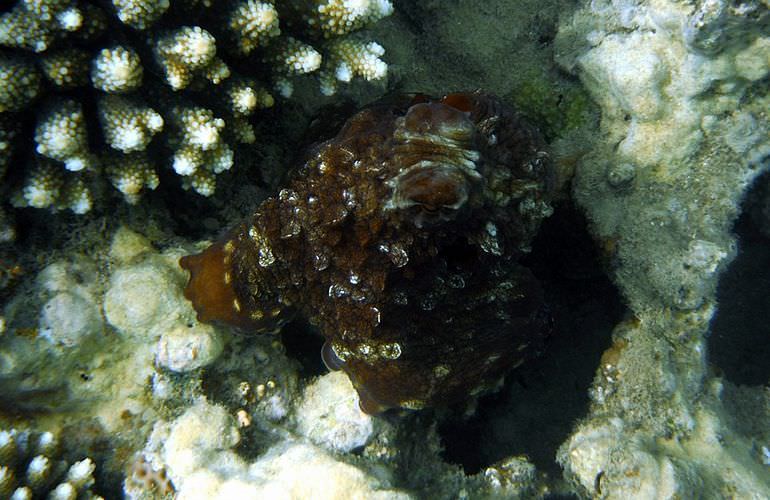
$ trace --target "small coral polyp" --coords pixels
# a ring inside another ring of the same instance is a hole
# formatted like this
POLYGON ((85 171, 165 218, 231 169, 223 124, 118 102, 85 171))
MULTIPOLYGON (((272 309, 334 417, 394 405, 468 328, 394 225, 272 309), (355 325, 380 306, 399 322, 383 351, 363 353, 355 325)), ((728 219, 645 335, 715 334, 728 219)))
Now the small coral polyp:
POLYGON ((495 97, 479 93, 456 93, 437 99, 420 96, 403 98, 400 102, 375 105, 354 115, 334 138, 316 146, 291 183, 276 196, 265 200, 255 213, 202 253, 181 258, 180 265, 191 272, 186 292, 202 321, 223 322, 254 333, 275 330, 297 313, 309 319, 327 337, 322 356, 329 367, 345 370, 358 392, 362 409, 371 414, 398 407, 413 409, 456 402, 497 382, 508 370, 534 355, 551 329, 539 282, 518 260, 526 252, 542 220, 551 214, 552 168, 539 133, 495 97))

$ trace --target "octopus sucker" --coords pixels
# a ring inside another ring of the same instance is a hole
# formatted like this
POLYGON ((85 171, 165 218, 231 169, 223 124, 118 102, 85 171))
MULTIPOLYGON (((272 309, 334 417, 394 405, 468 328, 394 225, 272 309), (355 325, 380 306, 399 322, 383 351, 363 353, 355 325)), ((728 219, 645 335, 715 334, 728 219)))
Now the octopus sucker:
POLYGON ((344 370, 358 392, 362 410, 375 414, 391 408, 416 408, 452 404, 494 386, 506 372, 536 356, 550 332, 551 323, 539 281, 519 260, 531 245, 542 220, 550 215, 554 173, 541 134, 519 114, 492 95, 475 92, 450 94, 438 99, 422 95, 374 104, 350 118, 336 136, 312 148, 304 164, 279 194, 264 201, 253 215, 229 231, 222 240, 198 255, 183 257, 180 264, 191 273, 185 293, 203 321, 219 321, 253 333, 274 331, 296 313, 318 327, 326 340, 320 355, 329 369, 344 370))

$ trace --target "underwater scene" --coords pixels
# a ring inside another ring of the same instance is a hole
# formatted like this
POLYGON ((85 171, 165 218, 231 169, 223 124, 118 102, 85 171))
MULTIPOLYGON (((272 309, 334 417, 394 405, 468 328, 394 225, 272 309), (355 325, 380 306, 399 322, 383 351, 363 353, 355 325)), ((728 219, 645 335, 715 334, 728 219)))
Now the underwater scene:
POLYGON ((10 0, 0 7, 0 500, 173 499, 768 499, 770 491, 770 6, 764 0, 10 0))

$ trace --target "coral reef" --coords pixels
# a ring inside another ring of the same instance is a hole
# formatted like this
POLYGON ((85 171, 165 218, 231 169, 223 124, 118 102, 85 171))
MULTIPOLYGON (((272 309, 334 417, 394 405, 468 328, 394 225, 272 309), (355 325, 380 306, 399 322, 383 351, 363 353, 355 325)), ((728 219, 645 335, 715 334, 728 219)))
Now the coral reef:
POLYGON ((302 400, 296 411, 297 432, 322 447, 331 451, 346 452, 365 446, 372 436, 376 422, 372 417, 362 412, 358 404, 358 398, 349 381, 342 372, 336 371, 319 378, 306 388, 302 400))
MULTIPOLYGON (((242 233, 254 251, 249 263, 268 284, 301 257, 284 251, 309 234, 332 235, 321 245, 302 249, 312 258, 292 278, 335 273, 323 287, 306 289, 311 298, 340 307, 345 319, 373 304, 355 302, 372 295, 361 262, 335 250, 390 226, 347 225, 369 209, 402 222, 387 241, 403 233, 431 236, 377 249, 381 270, 400 271, 434 256, 420 244, 446 240, 482 207, 497 226, 497 244, 488 230, 459 250, 516 267, 518 256, 544 286, 556 329, 545 356, 518 369, 498 393, 462 407, 368 416, 372 393, 342 372, 322 374, 318 351, 329 368, 351 371, 352 354, 319 336, 315 326, 288 318, 320 316, 324 311, 284 293, 260 304, 260 327, 281 335, 242 335, 224 326, 201 323, 183 293, 186 277, 177 259, 205 248, 225 220, 261 202, 260 187, 247 186, 206 203, 217 213, 198 211, 194 200, 172 216, 150 203, 104 215, 55 218, 49 233, 27 232, 24 224, 41 211, 0 212, 0 241, 10 242, 17 219, 21 241, 0 251, 0 471, 0 496, 45 497, 209 498, 247 496, 434 498, 651 497, 770 498, 770 393, 766 386, 737 386, 736 372, 752 373, 752 384, 766 382, 765 365, 751 368, 739 351, 717 357, 712 348, 732 349, 744 326, 723 316, 720 328, 713 327, 729 301, 715 290, 731 260, 751 242, 731 234, 748 185, 768 179, 768 10, 762 1, 534 1, 399 2, 397 14, 371 34, 388 49, 391 84, 408 91, 483 88, 516 105, 549 141, 557 179, 574 170, 572 200, 586 215, 606 270, 630 308, 622 323, 614 312, 600 328, 563 304, 588 294, 603 309, 603 292, 576 277, 587 271, 568 258, 585 248, 565 244, 565 263, 536 252, 552 243, 549 231, 564 229, 560 203, 531 240, 542 214, 521 230, 536 251, 519 249, 503 263, 505 224, 531 205, 506 201, 505 216, 480 204, 470 166, 489 156, 489 136, 448 156, 437 152, 464 141, 456 126, 432 130, 432 111, 456 117, 463 100, 420 101, 409 123, 392 143, 418 145, 444 166, 385 173, 370 190, 355 190, 368 162, 347 158, 365 144, 376 158, 382 133, 391 133, 413 103, 396 101, 366 110, 336 138, 311 150, 312 172, 298 173, 290 187, 262 206, 280 207, 271 232, 242 233), (298 227, 318 202, 335 210, 298 227), (368 130, 365 117, 390 109, 379 130, 368 130), (357 138, 331 158, 330 150, 342 137, 357 138), (543 266, 569 284, 557 290, 543 266), (330 166, 351 162, 345 177, 330 166), (312 181, 331 190, 308 193, 312 181), (48 451, 49 435, 64 446, 48 451)), ((390 2, 364 1, 309 1, 155 2, 120 0, 99 3, 41 0, 16 2, 0 15, 0 162, 5 200, 15 191, 17 203, 80 210, 104 206, 98 183, 113 182, 129 202, 139 203, 145 191, 170 180, 207 193, 227 187, 217 173, 239 162, 239 141, 260 141, 259 108, 282 103, 280 94, 331 91, 351 76, 381 74, 380 47, 350 33, 390 12, 390 2), (327 50, 351 41, 358 63, 327 50), (298 75, 312 68, 318 80, 298 75), (175 45, 195 41, 194 51, 175 45)), ((399 310, 378 306, 380 326, 405 325, 416 312, 430 333, 452 315, 452 332, 508 319, 460 313, 492 295, 511 299, 510 275, 492 273, 457 258, 442 269, 422 265, 410 278, 399 310)), ((224 254, 209 262, 211 316, 231 311, 232 301, 223 300, 224 254)), ((462 367, 475 370, 490 356, 455 338, 427 346, 431 350, 460 345, 462 367)), ((754 273, 759 296, 766 287, 765 261, 759 259, 731 279, 739 283, 754 273)), ((767 232, 767 189, 757 189, 751 210, 767 232)), ((339 102, 333 105, 307 140, 330 136, 339 102)), ((750 322, 761 323, 765 308, 741 295, 730 299, 751 310, 750 322)), ((499 186, 524 189, 522 180, 491 178, 482 200, 499 186)), ((263 167, 284 170, 284 158, 259 159, 263 167)), ((402 361, 414 350, 398 336, 402 361)), ((258 153, 284 147, 270 139, 258 153)), ((345 333, 321 322, 322 333, 345 333)), ((289 149, 302 141, 284 137, 289 149)), ((745 342, 767 342, 760 334, 745 342)))
MULTIPOLYGON (((114 233, 100 261, 83 256, 51 263, 5 307, 8 327, 0 338, 0 389, 13 412, 28 416, 35 427, 56 429, 56 435, 84 431, 68 429, 68 421, 94 421, 90 430, 110 445, 97 447, 94 457, 67 468, 45 450, 33 448, 42 434, 29 431, 0 432, 0 451, 3 497, 27 484, 35 498, 48 490, 63 498, 87 498, 92 479, 80 481, 81 474, 112 470, 112 478, 126 470, 123 488, 128 499, 175 493, 182 499, 217 493, 226 498, 228 492, 271 493, 293 490, 298 495, 322 492, 330 498, 346 490, 365 496, 408 497, 403 493, 391 491, 382 471, 373 474, 361 464, 348 464, 329 453, 365 446, 380 427, 358 409, 356 392, 342 373, 329 374, 308 387, 303 398, 297 386, 296 369, 281 352, 280 343, 269 336, 229 341, 223 330, 196 322, 190 303, 183 297, 184 274, 176 263, 183 251, 174 245, 160 254, 138 233, 122 228, 114 233), (51 478, 43 490, 23 478, 31 464, 57 467, 40 469, 51 478), (228 401, 229 408, 207 402, 202 392, 201 367, 210 367, 211 379, 204 382, 218 397, 228 401), (231 449, 242 439, 264 446, 258 459, 245 457, 231 449), (18 442, 26 448, 17 452, 6 444, 18 442), (30 324, 29 311, 39 311, 37 322, 30 324), (339 431, 341 421, 351 426, 348 433, 339 431), (330 451, 302 439, 305 435, 330 451), (312 419, 326 420, 325 427, 312 419), (111 449, 119 456, 110 458, 111 449)), ((84 443, 78 442, 72 451, 78 453, 84 443)))
MULTIPOLYGON (((602 110, 601 129, 592 149, 577 165, 573 196, 587 213, 594 235, 606 251, 612 275, 630 305, 634 318, 615 327, 612 346, 605 352, 592 387, 590 412, 558 453, 567 476, 583 495, 611 498, 681 496, 696 491, 716 497, 762 498, 770 492, 766 466, 754 451, 762 446, 768 432, 745 433, 745 428, 767 429, 767 419, 760 414, 737 423, 729 401, 734 388, 709 371, 706 339, 716 310, 716 288, 719 275, 736 254, 736 241, 731 229, 748 185, 770 165, 770 154, 767 77, 770 73, 770 39, 767 35, 767 7, 760 2, 735 3, 729 2, 598 2, 585 6, 563 24, 555 43, 559 62, 579 76, 602 110)), ((750 389, 758 398, 762 387, 750 389)))
POLYGON ((254 331, 268 331, 281 326, 297 311, 319 326, 328 343, 323 352, 326 363, 346 371, 361 396, 362 408, 372 414, 394 407, 420 408, 459 400, 496 382, 509 368, 522 362, 536 352, 550 328, 537 279, 515 260, 527 252, 541 220, 549 215, 553 173, 538 132, 492 96, 477 94, 451 94, 435 102, 420 96, 404 104, 374 106, 352 117, 335 138, 319 146, 288 188, 263 203, 255 214, 202 254, 182 258, 181 265, 192 273, 186 292, 203 321, 221 321, 254 331))
POLYGON ((113 237, 106 262, 97 262, 83 255, 49 264, 38 276, 35 288, 16 295, 5 308, 7 331, 0 343, 0 356, 3 360, 0 381, 3 393, 13 398, 16 411, 48 411, 57 406, 80 407, 82 411, 98 418, 99 425, 110 431, 122 428, 126 423, 126 414, 142 415, 152 420, 154 403, 147 398, 148 383, 166 371, 181 373, 193 371, 212 363, 221 353, 227 337, 222 331, 196 321, 194 312, 182 294, 184 275, 175 263, 183 251, 175 247, 164 254, 157 253, 145 238, 125 229, 119 229, 113 237), (30 315, 29 311, 39 311, 38 315, 30 315))
POLYGON ((39 432, 15 429, 0 430, 0 496, 17 500, 30 500, 34 498, 48 498, 53 500, 92 499, 103 498, 93 492, 95 465, 89 457, 70 464, 60 457, 61 447, 60 439, 50 432, 39 432))
POLYGON ((157 469, 165 469, 177 489, 177 498, 189 499, 242 497, 247 498, 304 498, 310 496, 317 498, 411 498, 406 494, 388 488, 388 481, 381 473, 377 478, 349 464, 338 461, 321 449, 309 444, 289 439, 267 450, 256 462, 249 463, 232 450, 241 438, 236 422, 224 408, 201 399, 173 421, 157 423, 144 451, 145 458, 157 469))
POLYGON ((297 0, 286 2, 235 0, 224 2, 159 2, 139 0, 115 0, 102 5, 65 0, 19 1, 0 15, 0 84, 0 167, 12 159, 30 165, 6 180, 3 198, 17 205, 85 213, 94 205, 101 180, 108 180, 129 203, 136 204, 144 192, 157 188, 161 170, 170 166, 182 179, 182 186, 208 197, 215 192, 216 176, 233 166, 236 144, 256 142, 252 119, 256 111, 274 105, 270 86, 287 98, 292 94, 294 76, 317 72, 324 95, 335 93, 339 82, 348 82, 355 77, 375 81, 387 76, 382 46, 351 34, 392 13, 389 0, 297 0), (19 136, 13 144, 8 140, 30 125, 35 124, 34 138, 19 136))

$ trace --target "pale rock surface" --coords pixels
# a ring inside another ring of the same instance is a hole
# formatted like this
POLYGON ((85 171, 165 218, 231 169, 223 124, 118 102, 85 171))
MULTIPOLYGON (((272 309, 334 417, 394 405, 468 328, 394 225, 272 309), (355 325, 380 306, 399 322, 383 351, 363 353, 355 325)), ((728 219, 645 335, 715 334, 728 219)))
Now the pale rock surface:
POLYGON ((318 445, 330 451, 347 452, 365 445, 372 436, 374 429, 374 422, 372 417, 362 412, 359 406, 358 396, 347 375, 340 371, 335 371, 322 376, 317 379, 305 389, 302 401, 297 410, 297 431, 318 445))

